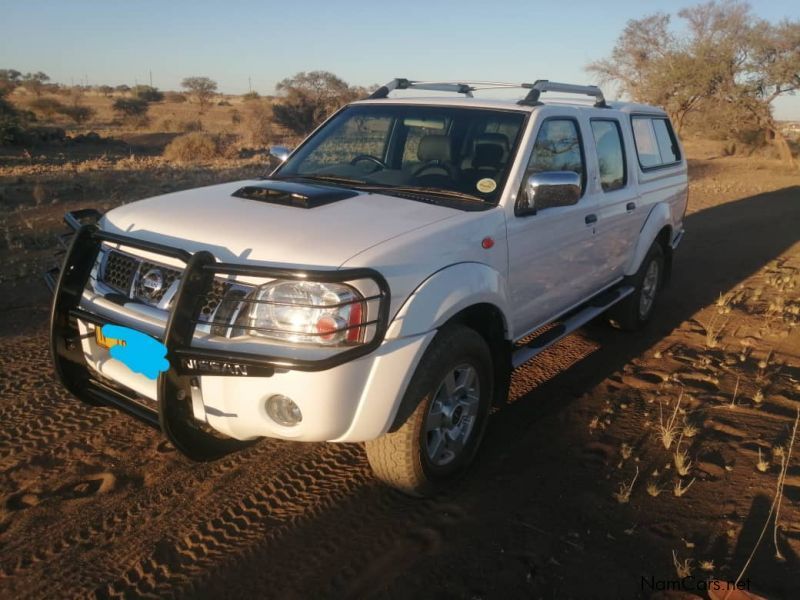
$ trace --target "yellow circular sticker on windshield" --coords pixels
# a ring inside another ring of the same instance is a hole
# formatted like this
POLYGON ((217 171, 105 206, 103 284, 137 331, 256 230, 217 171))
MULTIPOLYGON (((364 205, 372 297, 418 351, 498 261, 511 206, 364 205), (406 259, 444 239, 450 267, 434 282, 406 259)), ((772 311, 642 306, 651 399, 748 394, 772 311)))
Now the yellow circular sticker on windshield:
POLYGON ((489 178, 483 178, 477 182, 476 186, 479 191, 483 193, 488 193, 492 192, 496 189, 497 185, 493 179, 489 178))

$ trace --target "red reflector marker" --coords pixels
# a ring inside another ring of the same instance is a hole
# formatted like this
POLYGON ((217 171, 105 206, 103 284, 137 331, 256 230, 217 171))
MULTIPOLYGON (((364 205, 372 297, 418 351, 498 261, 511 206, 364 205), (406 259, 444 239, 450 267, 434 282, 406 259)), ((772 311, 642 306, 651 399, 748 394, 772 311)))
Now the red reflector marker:
POLYGON ((487 236, 482 240, 481 244, 484 249, 489 249, 493 247, 495 242, 494 242, 493 238, 487 236))

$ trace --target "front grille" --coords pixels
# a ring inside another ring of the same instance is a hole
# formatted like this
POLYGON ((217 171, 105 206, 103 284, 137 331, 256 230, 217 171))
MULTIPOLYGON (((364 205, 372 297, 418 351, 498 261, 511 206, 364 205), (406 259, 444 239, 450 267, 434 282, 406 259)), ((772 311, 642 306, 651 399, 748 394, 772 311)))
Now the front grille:
MULTIPOLYGON (((167 309, 172 301, 171 297, 177 290, 182 271, 178 269, 130 255, 122 251, 110 249, 106 251, 105 257, 102 261, 98 281, 134 301, 151 306, 158 306, 167 295, 168 300, 167 309)), ((223 299, 242 298, 250 291, 251 287, 218 278, 214 279, 211 291, 207 293, 199 317, 201 321, 211 322, 223 299)), ((225 323, 234 313, 227 307, 219 316, 225 323)))
POLYGON ((101 279, 102 282, 111 287, 117 291, 127 295, 129 293, 139 266, 139 261, 133 257, 116 251, 110 251, 107 256, 101 279))
POLYGON ((215 279, 213 282, 211 291, 206 294, 206 300, 201 310, 200 318, 205 318, 209 319, 219 305, 223 298, 230 288, 232 284, 215 279))

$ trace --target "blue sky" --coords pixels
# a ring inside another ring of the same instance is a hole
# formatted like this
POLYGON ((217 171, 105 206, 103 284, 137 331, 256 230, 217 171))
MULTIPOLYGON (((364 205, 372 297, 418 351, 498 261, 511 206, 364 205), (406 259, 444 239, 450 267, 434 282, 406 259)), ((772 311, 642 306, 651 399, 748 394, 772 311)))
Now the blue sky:
MULTIPOLYGON (((520 81, 548 79, 582 83, 591 81, 583 69, 589 61, 607 55, 627 20, 658 11, 672 12, 696 2, 586 1, 397 0, 393 2, 357 0, 207 1, 163 0, 0 0, 0 68, 46 71, 55 81, 121 84, 148 83, 151 70, 154 86, 176 90, 183 76, 206 75, 219 82, 222 91, 236 93, 247 91, 250 76, 254 90, 272 94, 276 82, 301 70, 330 70, 353 84, 383 83, 397 76, 420 79, 478 79, 520 81)), ((800 4, 795 0, 762 0, 750 2, 757 16, 775 21, 785 17, 800 18, 800 4)), ((775 109, 779 118, 800 120, 800 96, 782 99, 775 109)))

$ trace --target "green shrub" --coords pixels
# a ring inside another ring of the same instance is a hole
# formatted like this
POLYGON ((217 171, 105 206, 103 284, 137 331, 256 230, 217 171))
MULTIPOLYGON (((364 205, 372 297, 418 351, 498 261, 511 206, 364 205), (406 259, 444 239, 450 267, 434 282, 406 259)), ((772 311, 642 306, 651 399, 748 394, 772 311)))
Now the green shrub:
POLYGON ((253 91, 243 94, 242 99, 244 102, 257 100, 261 97, 260 96, 257 91, 253 91))
POLYGON ((210 160, 223 156, 224 149, 219 136, 201 132, 193 132, 174 138, 166 147, 163 154, 168 160, 179 162, 188 162, 202 160, 210 160))

